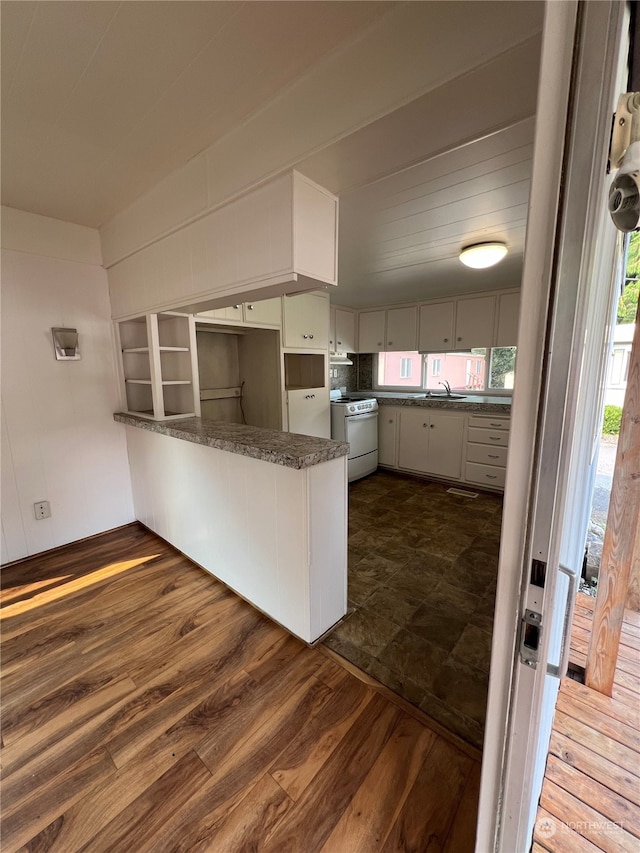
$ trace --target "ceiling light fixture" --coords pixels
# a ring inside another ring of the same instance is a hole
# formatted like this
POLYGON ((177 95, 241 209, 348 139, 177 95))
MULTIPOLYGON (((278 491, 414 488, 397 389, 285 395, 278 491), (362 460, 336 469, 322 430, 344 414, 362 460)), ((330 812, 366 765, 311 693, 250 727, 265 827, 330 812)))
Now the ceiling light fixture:
POLYGON ((487 242, 468 246, 462 249, 459 256, 460 261, 467 266, 476 269, 486 268, 494 265, 501 261, 507 253, 507 248, 505 244, 501 242, 487 242))

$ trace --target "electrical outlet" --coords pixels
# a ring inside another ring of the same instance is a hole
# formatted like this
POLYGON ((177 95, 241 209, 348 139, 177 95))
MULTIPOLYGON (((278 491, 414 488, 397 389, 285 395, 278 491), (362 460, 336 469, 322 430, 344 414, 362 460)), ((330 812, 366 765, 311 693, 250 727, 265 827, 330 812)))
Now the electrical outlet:
POLYGON ((51 510, 49 501, 42 501, 34 503, 34 511, 36 520, 39 520, 47 518, 51 516, 51 510))

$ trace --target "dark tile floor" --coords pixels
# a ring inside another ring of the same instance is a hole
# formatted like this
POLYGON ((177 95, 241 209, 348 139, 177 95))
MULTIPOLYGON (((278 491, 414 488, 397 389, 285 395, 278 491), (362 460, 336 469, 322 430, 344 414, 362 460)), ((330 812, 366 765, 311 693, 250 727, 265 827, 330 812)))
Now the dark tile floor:
POLYGON ((475 746, 482 746, 485 715, 502 509, 502 497, 481 492, 476 499, 448 494, 447 486, 400 474, 380 471, 349 486, 349 610, 347 618, 325 641, 328 646, 420 708, 437 721, 475 746))

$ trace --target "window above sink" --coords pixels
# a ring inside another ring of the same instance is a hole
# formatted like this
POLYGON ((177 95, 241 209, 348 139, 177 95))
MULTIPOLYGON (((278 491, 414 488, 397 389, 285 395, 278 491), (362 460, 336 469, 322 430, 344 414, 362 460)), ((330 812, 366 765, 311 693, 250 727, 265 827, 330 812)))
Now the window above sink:
POLYGON ((447 397, 446 382, 451 387, 451 397, 461 395, 510 393, 513 389, 516 357, 516 347, 491 348, 477 348, 465 351, 429 353, 409 352, 383 352, 376 355, 377 365, 374 369, 374 387, 380 390, 400 390, 406 393, 416 392, 416 396, 424 394, 425 397, 447 397))

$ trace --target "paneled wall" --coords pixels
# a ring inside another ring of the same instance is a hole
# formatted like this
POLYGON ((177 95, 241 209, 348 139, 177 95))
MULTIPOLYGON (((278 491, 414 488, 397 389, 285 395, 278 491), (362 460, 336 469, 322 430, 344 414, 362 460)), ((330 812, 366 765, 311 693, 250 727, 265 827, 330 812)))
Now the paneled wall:
POLYGON ((100 266, 99 242, 95 230, 3 208, 2 283, 2 562, 8 562, 130 522, 134 517, 124 428, 111 419, 118 403, 106 272, 100 266), (55 326, 77 327, 80 335, 81 361, 55 361, 50 329, 55 326), (35 521, 33 502, 50 500, 52 517, 35 521))

